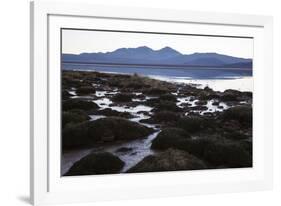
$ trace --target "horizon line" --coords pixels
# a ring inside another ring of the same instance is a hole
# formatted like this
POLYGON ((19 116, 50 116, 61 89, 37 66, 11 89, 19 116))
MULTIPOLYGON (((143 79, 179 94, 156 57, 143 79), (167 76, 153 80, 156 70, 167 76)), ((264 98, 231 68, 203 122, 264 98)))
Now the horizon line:
POLYGON ((125 66, 144 67, 157 67, 176 68, 184 68, 189 69, 188 67, 202 68, 207 69, 229 69, 242 70, 247 71, 252 70, 252 67, 241 68, 239 67, 231 67, 232 64, 228 64, 216 66, 200 65, 192 65, 174 64, 150 64, 124 63, 106 62, 91 62, 73 61, 61 61, 62 64, 69 64, 86 65, 90 65, 109 66, 125 66))

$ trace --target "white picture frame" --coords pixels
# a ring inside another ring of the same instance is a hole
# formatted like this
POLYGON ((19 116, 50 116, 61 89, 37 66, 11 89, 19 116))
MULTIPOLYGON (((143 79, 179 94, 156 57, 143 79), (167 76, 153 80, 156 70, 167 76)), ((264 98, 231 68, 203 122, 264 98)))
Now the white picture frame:
POLYGON ((175 196, 195 194, 206 194, 228 192, 238 192, 264 190, 271 189, 273 184, 273 158, 272 154, 273 144, 273 88, 272 81, 273 77, 272 58, 272 17, 248 15, 169 10, 102 6, 100 5, 50 2, 46 1, 31 2, 31 181, 30 185, 31 191, 31 200, 34 205, 57 203, 88 202, 93 201, 175 196), (249 35, 255 37, 254 70, 254 154, 254 167, 249 169, 238 169, 170 172, 146 174, 112 175, 61 178, 59 168, 60 155, 59 157, 60 140, 57 136, 60 128, 58 124, 60 108, 57 103, 61 100, 57 98, 60 92, 59 86, 60 60, 59 52, 60 46, 59 30, 63 27, 87 28, 102 24, 103 20, 109 21, 108 28, 114 26, 121 29, 129 26, 139 28, 163 30, 162 24, 169 25, 176 30, 195 29, 197 33, 208 33, 224 35, 249 35))

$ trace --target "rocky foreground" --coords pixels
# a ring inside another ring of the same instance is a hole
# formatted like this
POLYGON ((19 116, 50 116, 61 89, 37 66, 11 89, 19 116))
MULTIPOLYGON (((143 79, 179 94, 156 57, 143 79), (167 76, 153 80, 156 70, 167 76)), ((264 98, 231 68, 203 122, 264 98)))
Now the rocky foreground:
POLYGON ((190 170, 222 168, 252 167, 252 93, 233 90, 227 90, 223 92, 216 92, 209 88, 199 89, 192 85, 171 83, 134 75, 127 75, 109 74, 94 72, 70 71, 62 71, 62 144, 63 154, 73 150, 95 148, 88 154, 76 161, 64 175, 76 175, 109 174, 125 172, 144 172, 190 170), (109 149, 117 145, 122 145, 115 150, 109 149))

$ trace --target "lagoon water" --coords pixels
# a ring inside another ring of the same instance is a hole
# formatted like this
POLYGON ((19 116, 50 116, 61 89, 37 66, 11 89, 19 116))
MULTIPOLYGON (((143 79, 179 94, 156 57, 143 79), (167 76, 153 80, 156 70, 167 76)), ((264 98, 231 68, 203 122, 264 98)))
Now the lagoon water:
POLYGON ((179 83, 183 83, 194 84, 195 87, 204 88, 206 85, 216 91, 223 91, 227 89, 233 89, 241 91, 253 91, 253 85, 252 70, 247 69, 221 68, 208 68, 204 67, 202 68, 198 67, 194 68, 190 67, 186 68, 154 67, 137 67, 113 66, 115 67, 109 66, 91 65, 83 64, 79 64, 63 63, 62 66, 64 70, 76 70, 93 71, 109 73, 128 74, 137 74, 160 80, 179 83))
POLYGON ((166 81, 178 83, 185 83, 194 85, 195 87, 203 89, 207 86, 215 91, 220 91, 222 92, 228 89, 232 89, 240 91, 248 91, 253 92, 253 78, 250 76, 238 76, 230 78, 223 78, 217 79, 213 78, 209 79, 198 79, 182 78, 175 77, 177 78, 172 78, 161 76, 149 76, 152 78, 164 81, 166 81))

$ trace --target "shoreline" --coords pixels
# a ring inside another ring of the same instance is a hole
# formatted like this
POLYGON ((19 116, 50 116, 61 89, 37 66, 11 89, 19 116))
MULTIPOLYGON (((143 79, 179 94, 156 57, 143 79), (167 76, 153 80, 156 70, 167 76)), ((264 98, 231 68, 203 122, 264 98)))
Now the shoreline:
MULTIPOLYGON (((157 80, 182 84, 180 83, 193 85, 195 86, 202 89, 207 86, 214 90, 223 92, 224 91, 228 89, 233 89, 238 90, 244 92, 253 92, 253 76, 223 76, 225 77, 220 76, 211 78, 195 78, 187 76, 183 77, 184 76, 176 76, 154 75, 149 75, 137 74, 140 76, 152 78, 157 80), (241 85, 242 83, 243 87, 243 88, 235 85, 241 85), (220 84, 217 87, 216 84, 220 84)), ((101 71, 89 69, 84 69, 86 70, 80 69, 75 69, 71 70, 66 69, 61 71, 90 72, 95 72, 108 74, 125 75, 134 75, 134 73, 130 73, 107 71, 101 71)))
POLYGON ((91 170, 90 174, 109 174, 129 172, 135 172, 172 171, 176 161, 186 163, 175 170, 194 169, 231 168, 251 166, 252 128, 251 122, 252 114, 252 92, 242 92, 235 90, 215 91, 208 87, 197 88, 188 84, 179 83, 179 84, 149 78, 145 76, 107 73, 63 70, 62 74, 63 132, 62 139, 64 151, 70 152, 70 149, 83 150, 87 147, 93 148, 89 153, 72 157, 65 164, 69 165, 69 171, 61 175, 87 175, 86 171, 91 170), (116 167, 98 171, 96 167, 87 165, 91 168, 82 169, 80 162, 89 161, 87 157, 98 161, 101 157, 116 162, 116 167), (227 160, 209 159, 219 154, 212 154, 219 151, 225 153, 233 152, 233 147, 244 156, 241 160, 237 160, 237 155, 229 156, 227 160), (197 148, 210 153, 210 147, 216 148, 208 157, 193 150, 197 148), (161 161, 167 161, 165 169, 161 165, 161 161), (194 164, 190 165, 191 159, 194 164), (97 147, 101 148, 94 151, 97 147))

